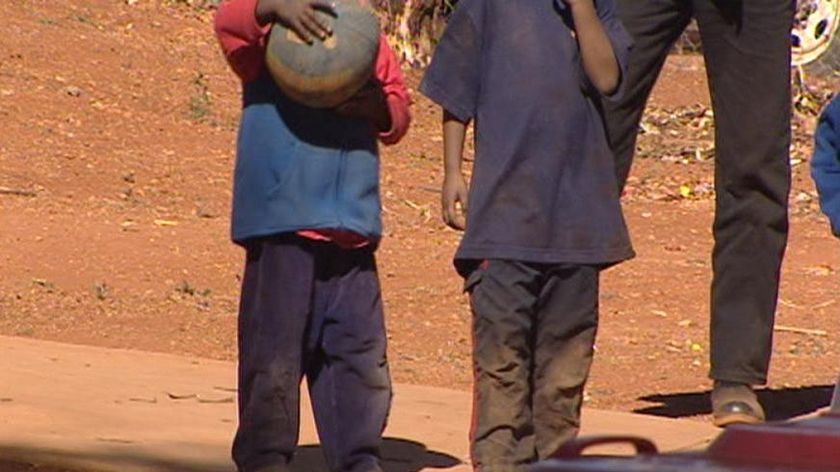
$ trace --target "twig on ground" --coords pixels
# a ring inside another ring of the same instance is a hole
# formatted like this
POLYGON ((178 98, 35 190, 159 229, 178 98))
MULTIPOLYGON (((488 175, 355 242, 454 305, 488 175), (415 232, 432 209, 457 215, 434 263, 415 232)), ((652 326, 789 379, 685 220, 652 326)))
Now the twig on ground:
POLYGON ((828 332, 824 330, 802 328, 779 325, 774 326, 775 331, 817 336, 823 337, 828 336, 828 332))
POLYGON ((779 301, 780 304, 787 307, 796 309, 800 309, 804 308, 804 307, 791 302, 784 299, 780 298, 779 301))
POLYGON ((813 309, 819 309, 827 307, 833 305, 837 301, 833 299, 815 305, 810 308, 813 309))
POLYGON ((32 190, 20 189, 13 188, 0 186, 0 194, 16 195, 21 196, 27 196, 31 197, 38 196, 36 192, 32 190))
POLYGON ((438 187, 431 186, 425 185, 419 185, 414 187, 417 189, 433 193, 441 194, 441 189, 438 187))

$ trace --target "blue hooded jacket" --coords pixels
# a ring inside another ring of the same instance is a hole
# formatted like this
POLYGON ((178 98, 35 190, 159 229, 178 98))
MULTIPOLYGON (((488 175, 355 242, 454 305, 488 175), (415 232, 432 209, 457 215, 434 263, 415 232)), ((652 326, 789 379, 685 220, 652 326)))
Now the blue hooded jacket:
POLYGON ((234 174, 232 225, 232 238, 237 244, 252 238, 302 230, 332 229, 353 232, 376 244, 381 237, 378 146, 376 133, 368 121, 340 116, 329 110, 312 109, 298 104, 283 95, 268 74, 263 72, 258 79, 245 83, 243 91, 243 110, 237 144, 237 158, 234 174))
POLYGON ((811 162, 811 175, 815 182, 820 199, 821 210, 829 217, 833 234, 840 237, 840 95, 837 95, 826 107, 822 113, 815 134, 815 146, 814 155, 811 162))

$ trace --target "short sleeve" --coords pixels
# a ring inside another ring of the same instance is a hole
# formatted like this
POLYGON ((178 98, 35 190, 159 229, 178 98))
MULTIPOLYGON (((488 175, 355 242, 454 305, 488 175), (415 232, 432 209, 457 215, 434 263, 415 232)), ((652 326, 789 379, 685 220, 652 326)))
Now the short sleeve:
POLYGON ((621 98, 626 87, 625 82, 630 55, 634 41, 623 25, 617 14, 614 0, 596 0, 598 15, 610 40, 619 67, 620 75, 620 82, 618 88, 610 95, 604 97, 609 100, 615 101, 621 98))
POLYGON ((428 66, 420 86, 420 92, 461 120, 466 121, 473 118, 476 114, 481 74, 481 33, 474 17, 472 6, 477 1, 461 0, 450 18, 443 35, 434 52, 431 62, 428 66))

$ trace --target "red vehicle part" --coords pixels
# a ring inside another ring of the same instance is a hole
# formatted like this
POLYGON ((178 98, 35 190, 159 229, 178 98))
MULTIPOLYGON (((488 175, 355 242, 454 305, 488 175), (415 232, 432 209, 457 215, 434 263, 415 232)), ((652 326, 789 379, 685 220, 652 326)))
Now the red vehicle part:
POLYGON ((737 425, 728 427, 710 446, 707 451, 689 454, 658 454, 655 445, 646 439, 631 436, 581 438, 567 444, 553 459, 534 465, 530 472, 801 472, 840 471, 840 390, 839 384, 830 410, 816 417, 793 422, 758 425, 737 425), (637 455, 629 457, 583 456, 584 451, 593 447, 607 444, 626 444, 635 447, 637 455))

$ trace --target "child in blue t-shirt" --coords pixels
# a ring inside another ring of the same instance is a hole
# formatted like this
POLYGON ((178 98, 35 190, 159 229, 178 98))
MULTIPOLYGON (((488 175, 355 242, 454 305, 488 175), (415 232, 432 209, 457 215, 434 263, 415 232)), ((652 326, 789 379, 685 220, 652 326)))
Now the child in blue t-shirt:
POLYGON ((456 269, 465 277, 473 312, 475 391, 471 452, 475 469, 482 472, 520 471, 536 460, 547 458, 578 433, 583 387, 589 374, 598 319, 599 270, 634 256, 619 203, 613 158, 604 131, 600 100, 616 98, 621 92, 621 80, 631 41, 615 16, 613 0, 565 0, 516 2, 509 0, 461 0, 453 13, 419 90, 443 108, 445 176, 442 203, 445 223, 466 232, 455 256, 456 269), (476 155, 469 191, 461 169, 465 128, 474 119, 476 135, 476 155))
POLYGON ((822 211, 829 217, 833 234, 840 237, 840 95, 836 95, 832 101, 826 106, 821 115, 815 135, 815 149, 813 158, 811 162, 811 172, 819 194, 822 211))

